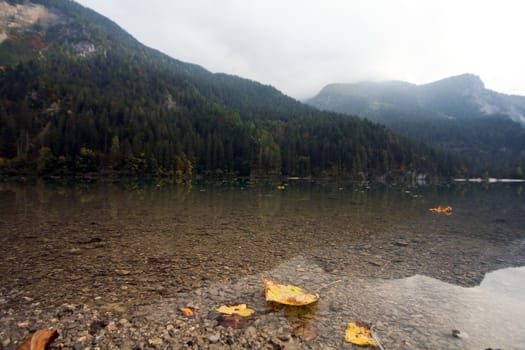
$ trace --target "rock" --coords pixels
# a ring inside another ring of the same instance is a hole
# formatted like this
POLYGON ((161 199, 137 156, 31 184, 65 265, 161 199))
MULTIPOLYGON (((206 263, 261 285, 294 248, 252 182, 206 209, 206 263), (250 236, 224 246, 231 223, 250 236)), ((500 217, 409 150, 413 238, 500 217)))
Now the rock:
POLYGON ((89 330, 89 334, 94 335, 107 326, 107 322, 104 320, 94 320, 90 325, 89 330))
POLYGON ((127 309, 123 304, 119 303, 107 303, 102 306, 102 310, 105 312, 118 313, 122 313, 126 312, 127 309))
POLYGON ((246 328, 245 332, 245 336, 248 338, 256 338, 257 334, 257 330, 254 326, 250 326, 246 328))
POLYGON ((11 340, 10 338, 6 338, 2 340, 2 343, 3 347, 7 347, 11 344, 11 340))
POLYGON ((119 346, 118 348, 122 350, 131 350, 140 349, 140 347, 137 347, 132 341, 128 340, 124 340, 119 346))
POLYGON ((130 326, 130 321, 125 318, 123 318, 118 321, 119 325, 121 325, 121 326, 126 328, 130 326))
POLYGON ((16 325, 19 325, 17 326, 21 328, 25 328, 29 327, 29 322, 30 321, 26 320, 22 322, 20 322, 16 325))
POLYGON ((452 332, 451 331, 453 337, 460 339, 466 339, 468 338, 468 334, 457 329, 453 329, 452 332))
POLYGON ((82 336, 77 339, 77 343, 82 343, 86 342, 87 338, 87 336, 83 335, 85 336, 82 336))
POLYGON ((280 334, 279 336, 278 334, 278 339, 282 341, 289 341, 291 337, 289 334, 280 334))
POLYGON ((148 344, 152 346, 161 346, 163 344, 163 340, 161 338, 157 337, 153 337, 153 338, 148 339, 148 344))
POLYGON ((115 322, 111 321, 106 327, 107 332, 115 332, 117 330, 117 326, 116 326, 115 322))
POLYGON ((219 337, 215 335, 213 335, 208 338, 210 342, 210 343, 214 344, 218 342, 219 341, 219 337))
POLYGON ((338 312, 342 311, 342 305, 337 301, 332 301, 329 306, 329 310, 333 312, 338 312))

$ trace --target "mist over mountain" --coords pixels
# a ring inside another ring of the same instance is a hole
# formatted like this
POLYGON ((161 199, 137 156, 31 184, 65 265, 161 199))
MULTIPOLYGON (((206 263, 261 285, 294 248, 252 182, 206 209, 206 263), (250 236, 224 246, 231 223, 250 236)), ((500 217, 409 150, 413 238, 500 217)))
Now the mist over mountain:
POLYGON ((235 76, 211 73, 200 66, 179 61, 141 44, 112 21, 72 1, 60 0, 0 1, 0 171, 10 174, 38 173, 42 175, 62 175, 94 172, 133 175, 161 175, 187 178, 193 175, 224 175, 349 176, 359 178, 385 177, 413 173, 423 173, 433 176, 451 176, 469 171, 459 159, 397 135, 382 126, 357 118, 319 111, 284 95, 275 88, 235 76))
POLYGON ((457 154, 468 159, 473 167, 496 176, 522 176, 525 163, 525 97, 502 94, 485 88, 484 84, 478 76, 471 74, 465 74, 422 85, 417 85, 400 81, 378 82, 364 82, 349 84, 331 84, 323 88, 318 95, 306 102, 320 109, 356 115, 384 124, 395 132, 457 154))
POLYGON ((447 78, 429 84, 417 85, 400 81, 376 82, 362 82, 350 84, 330 84, 323 88, 319 94, 307 101, 310 104, 322 109, 338 111, 343 113, 362 114, 374 109, 387 108, 404 108, 417 109, 428 113, 440 115, 444 117, 463 118, 475 118, 493 115, 506 116, 515 121, 525 123, 525 97, 502 94, 485 88, 484 84, 480 78, 472 74, 465 74, 447 78))

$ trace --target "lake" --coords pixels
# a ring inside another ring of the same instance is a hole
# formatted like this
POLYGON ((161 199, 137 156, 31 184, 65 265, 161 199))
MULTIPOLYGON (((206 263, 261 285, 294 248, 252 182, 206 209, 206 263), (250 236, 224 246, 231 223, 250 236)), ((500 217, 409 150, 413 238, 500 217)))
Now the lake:
MULTIPOLYGON (((283 189, 276 188, 279 183, 194 183, 189 186, 160 183, 83 183, 67 185, 40 181, 32 184, 0 183, 0 340, 5 348, 14 348, 15 338, 31 330, 59 325, 63 316, 56 313, 67 305, 80 305, 108 318, 140 319, 165 326, 179 306, 191 305, 203 319, 210 319, 209 311, 223 304, 246 303, 257 311, 253 325, 266 332, 290 332, 290 340, 302 338, 301 347, 316 349, 352 349, 343 340, 347 322, 362 320, 374 324, 376 335, 386 349, 525 349, 525 343, 525 231, 525 185, 517 183, 474 184, 468 183, 415 187, 330 182, 326 183, 289 181, 283 189), (292 308, 269 308, 261 295, 263 277, 298 286, 321 296, 316 305, 300 312, 292 308), (454 209, 451 215, 433 213, 428 210, 439 205, 450 205, 454 209)), ((77 324, 68 337, 79 339, 81 324, 77 324)))

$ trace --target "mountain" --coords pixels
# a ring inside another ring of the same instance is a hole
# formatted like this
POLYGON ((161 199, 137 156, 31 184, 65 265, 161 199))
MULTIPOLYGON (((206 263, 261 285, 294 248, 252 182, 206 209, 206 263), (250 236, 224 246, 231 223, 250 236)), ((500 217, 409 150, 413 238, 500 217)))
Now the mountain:
POLYGON ((392 130, 410 138, 454 153, 469 160, 470 168, 495 176, 515 176, 522 177, 525 166, 525 97, 507 95, 486 89, 481 79, 477 76, 470 74, 463 74, 434 82, 429 84, 419 85, 399 81, 379 82, 364 82, 349 84, 331 84, 322 89, 319 94, 306 102, 320 109, 361 116, 368 119, 385 125, 392 130))
POLYGON ((179 61, 141 44, 112 21, 70 0, 0 0, 0 172, 10 174, 38 173, 42 175, 61 175, 97 172, 111 174, 142 175, 147 174, 186 177, 194 175, 257 175, 378 177, 420 172, 435 176, 450 176, 467 171, 463 163, 454 157, 392 133, 384 127, 361 119, 318 110, 286 96, 273 87, 227 74, 213 74, 200 66, 179 61))
POLYGON ((363 82, 351 84, 331 84, 323 88, 320 93, 306 102, 322 109, 333 110, 344 113, 359 114, 367 113, 374 109, 388 108, 418 110, 447 117, 460 118, 476 118, 493 115, 504 115, 517 122, 525 123, 525 97, 508 95, 486 89, 481 79, 477 76, 470 74, 464 74, 423 85, 417 85, 400 81, 378 82, 363 82))

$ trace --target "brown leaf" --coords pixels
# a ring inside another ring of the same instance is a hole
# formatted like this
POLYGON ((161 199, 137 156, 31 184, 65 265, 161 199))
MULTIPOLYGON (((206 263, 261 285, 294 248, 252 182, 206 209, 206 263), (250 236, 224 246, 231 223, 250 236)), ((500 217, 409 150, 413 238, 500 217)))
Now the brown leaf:
POLYGON ((59 336, 59 333, 55 330, 39 330, 34 333, 32 337, 28 339, 17 348, 17 350, 45 350, 46 346, 59 336))
POLYGON ((189 318, 193 318, 195 317, 195 313, 193 308, 189 307, 182 307, 178 309, 185 315, 185 316, 189 318))
POLYGON ((217 320, 219 325, 226 327, 236 328, 240 329, 245 328, 253 321, 253 317, 243 317, 236 314, 231 314, 233 315, 221 315, 217 320))
POLYGON ((447 215, 451 215, 452 213, 452 207, 450 206, 443 206, 439 205, 438 207, 434 208, 430 208, 429 211, 433 212, 447 215))

